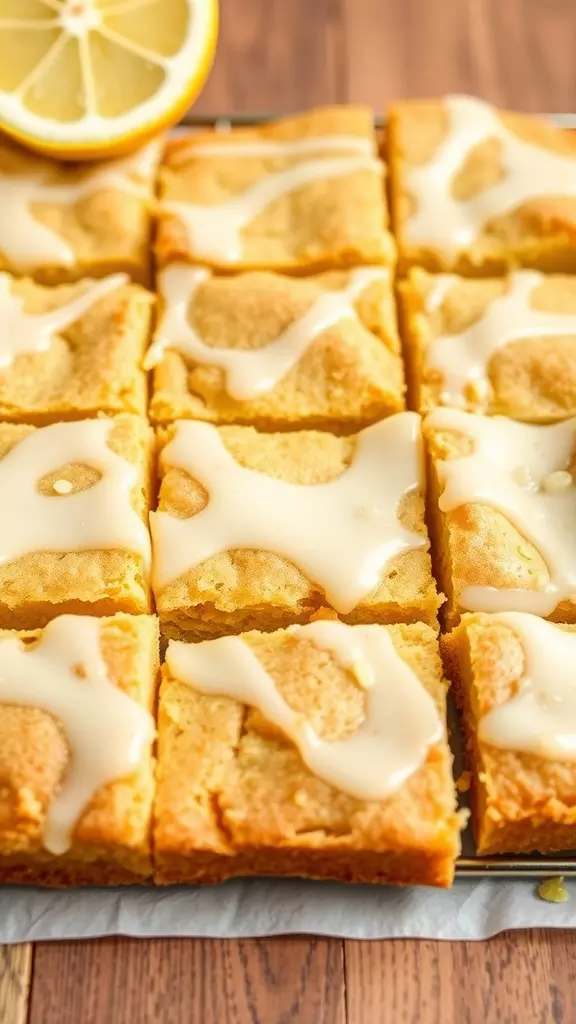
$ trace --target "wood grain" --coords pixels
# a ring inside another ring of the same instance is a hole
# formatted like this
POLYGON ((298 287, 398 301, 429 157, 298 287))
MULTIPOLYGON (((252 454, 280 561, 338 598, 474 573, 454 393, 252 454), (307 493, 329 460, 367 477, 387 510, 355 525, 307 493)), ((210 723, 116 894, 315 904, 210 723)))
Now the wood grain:
POLYGON ((311 105, 343 101, 345 88, 343 27, 337 0, 248 0, 221 0, 221 31, 216 61, 208 83, 197 105, 198 111, 207 112, 286 111, 304 108, 311 105))
POLYGON ((436 95, 448 92, 472 92, 501 105, 536 111, 570 111, 576 108, 576 73, 574 59, 576 48, 576 7, 573 0, 455 0, 387 0, 343 0, 343 46, 345 54, 345 97, 370 103, 380 109, 398 97, 436 95))
MULTIPOLYGON (((300 938, 233 942, 176 940, 140 942, 125 939, 36 946, 29 1022, 33 1024, 332 1024, 544 1024, 576 1023, 575 939, 571 933, 506 934, 487 943, 385 942, 359 943, 300 938)), ((221 0, 221 37, 214 70, 197 108, 203 111, 294 110, 325 102, 362 101, 382 110, 391 99, 408 95, 435 95, 448 91, 472 91, 495 102, 529 110, 576 110, 576 3, 572 0, 221 0)), ((0 1024, 24 1024, 30 946, 5 951, 0 970, 0 1024)))
POLYGON ((344 976, 342 942, 323 939, 291 938, 287 939, 208 942, 198 940, 140 941, 126 939, 37 945, 29 1024, 112 1024, 134 1022, 138 1024, 236 1024, 280 1021, 285 1024, 345 1024, 344 976))
POLYGON ((295 110, 314 104, 351 100, 368 103, 381 110, 396 97, 470 91, 499 104, 534 111, 570 111, 576 109, 576 6, 573 0, 416 0, 252 0, 221 0, 222 18, 220 44, 213 72, 197 106, 200 111, 295 110))
POLYGON ((28 998, 31 978, 32 958, 33 951, 31 944, 22 944, 17 946, 7 947, 0 947, 0 1024, 24 1024, 27 1020, 28 998))
POLYGON ((572 1024, 576 1019, 576 964, 574 958, 575 940, 571 933, 542 931, 505 933, 484 943, 450 943, 402 940, 372 943, 345 942, 347 1024, 496 1024, 572 1024))

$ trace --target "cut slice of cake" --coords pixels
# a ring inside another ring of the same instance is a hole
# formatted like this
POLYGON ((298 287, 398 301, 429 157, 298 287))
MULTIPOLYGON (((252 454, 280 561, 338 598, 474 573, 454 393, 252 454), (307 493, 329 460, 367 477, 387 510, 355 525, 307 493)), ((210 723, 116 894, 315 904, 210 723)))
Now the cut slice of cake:
POLYGON ((453 275, 431 275, 420 269, 413 269, 399 287, 402 307, 409 392, 412 406, 425 414, 440 405, 493 415, 498 414, 533 423, 553 422, 576 415, 576 277, 568 275, 544 275, 537 271, 516 271, 503 278, 467 279, 453 275))
POLYGON ((156 173, 162 150, 162 140, 156 140, 134 154, 115 160, 76 164, 59 162, 34 154, 4 137, 0 141, 0 269, 18 275, 28 275, 40 282, 50 284, 74 281, 84 277, 98 277, 117 272, 124 272, 135 281, 147 284, 150 274, 151 201, 154 194, 156 173))
POLYGON ((217 427, 185 420, 161 432, 159 509, 150 516, 154 544, 153 581, 157 607, 165 633, 176 638, 208 637, 255 628, 268 630, 306 620, 323 608, 335 609, 347 622, 436 622, 440 601, 432 575, 424 513, 424 486, 419 417, 413 413, 399 413, 349 438, 311 431, 264 435, 248 427, 217 427))
POLYGON ((394 264, 395 246, 389 231, 383 184, 384 166, 378 158, 371 111, 363 107, 325 107, 257 127, 203 135, 193 132, 169 142, 160 174, 160 198, 156 253, 160 267, 180 259, 225 270, 269 269, 304 274, 323 270, 367 264, 394 264))
POLYGON ((34 629, 63 613, 109 615, 119 611, 138 613, 150 611, 149 573, 150 565, 150 540, 147 527, 150 493, 151 431, 145 420, 124 413, 115 419, 104 418, 56 424, 40 428, 13 424, 0 424, 0 492, 5 496, 0 505, 0 628, 34 629))
POLYGON ((158 669, 158 627, 154 617, 119 615, 104 619, 67 615, 54 619, 44 630, 22 633, 0 631, 0 776, 2 780, 2 813, 0 817, 0 882, 55 886, 95 884, 112 885, 146 880, 151 874, 150 832, 154 782, 153 740, 155 735, 154 712, 158 669))
POLYGON ((146 359, 146 367, 154 367, 154 386, 150 410, 152 419, 161 424, 187 417, 217 423, 245 423, 266 430, 314 428, 349 434, 404 407, 404 377, 389 268, 366 267, 303 278, 292 278, 269 272, 255 272, 226 277, 214 277, 207 268, 173 264, 158 274, 160 316, 154 341, 146 359))
POLYGON ((530 115, 498 111, 481 100, 466 96, 449 96, 442 99, 404 101, 391 107, 387 137, 391 179, 392 214, 401 274, 416 264, 433 271, 450 271, 473 276, 499 275, 519 265, 549 272, 573 273, 576 269, 576 141, 574 134, 530 115))
POLYGON ((159 701, 159 764, 154 831, 156 882, 215 882, 232 875, 292 875, 348 881, 448 886, 452 880, 461 824, 457 811, 445 725, 445 688, 434 630, 422 624, 389 626, 349 626, 332 620, 267 634, 255 632, 194 644, 169 641, 159 701))
POLYGON ((576 489, 573 475, 576 470, 576 419, 545 426, 526 425, 503 417, 485 417, 451 409, 437 409, 424 420, 424 431, 429 453, 429 515, 440 583, 447 597, 447 625, 455 625, 462 611, 526 611, 562 622, 576 622, 576 489))
POLYGON ((100 412, 110 415, 127 412, 145 415, 147 403, 147 382, 141 364, 148 343, 153 297, 138 285, 131 284, 125 274, 111 275, 98 281, 82 280, 75 284, 45 287, 26 279, 19 279, 0 273, 0 320, 3 326, 0 341, 0 420, 37 425, 94 416, 100 412))
POLYGON ((457 629, 441 639, 448 673, 452 677, 463 713, 467 748, 472 770, 472 806, 478 854, 549 852, 576 849, 576 626, 560 626, 529 614, 508 612, 493 614, 466 614, 457 629))

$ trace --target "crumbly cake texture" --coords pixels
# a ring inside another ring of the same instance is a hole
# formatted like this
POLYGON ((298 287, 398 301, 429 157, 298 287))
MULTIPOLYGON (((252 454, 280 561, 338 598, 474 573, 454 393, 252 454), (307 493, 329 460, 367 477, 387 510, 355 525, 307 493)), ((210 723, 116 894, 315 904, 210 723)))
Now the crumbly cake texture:
MULTIPOLYGON (((442 99, 406 101, 393 105, 389 111, 387 142, 391 187, 391 215, 399 252, 399 270, 403 274, 412 266, 419 265, 433 272, 452 271, 467 276, 497 276, 516 266, 532 267, 547 272, 575 272, 576 268, 576 198, 546 194, 546 181, 542 183, 542 197, 527 202, 489 222, 470 247, 460 252, 455 260, 447 260, 441 252, 429 248, 410 245, 405 236, 405 225, 415 203, 407 190, 406 171, 425 166, 433 157, 448 132, 448 113, 442 99)), ((467 200, 499 181, 505 172, 500 163, 500 148, 497 139, 488 139, 473 150, 453 179, 452 193, 455 198, 467 200)), ((537 117, 499 110, 498 115, 506 127, 521 139, 555 153, 576 157, 576 142, 572 133, 556 127, 537 117)))
MULTIPOLYGON (((204 639, 257 628, 269 631, 295 623, 303 623, 329 603, 322 588, 308 580, 302 571, 285 558, 270 551, 244 549, 225 552, 209 559, 156 593, 156 605, 164 633, 176 639, 204 639)), ((351 462, 356 442, 354 437, 338 437, 315 431, 280 434, 259 434, 253 427, 219 427, 219 434, 226 448, 241 465, 291 483, 306 485, 323 483, 340 475, 351 462)), ((353 611, 340 617, 348 623, 383 623, 424 621, 435 626, 441 601, 432 575, 430 555, 425 547, 404 552, 390 562, 377 589, 360 602, 353 611)), ((199 514, 208 503, 208 495, 203 486, 182 470, 162 464, 162 450, 175 434, 176 426, 159 430, 160 459, 159 468, 160 477, 159 510, 181 519, 199 514)), ((406 496, 399 511, 399 518, 406 527, 427 537, 423 496, 414 491, 406 496)))
MULTIPOLYGON (((551 581, 547 565, 538 551, 512 524, 500 511, 479 503, 465 505, 450 512, 441 512, 437 506, 442 489, 439 478, 438 463, 442 460, 466 455, 473 451, 474 444, 472 439, 457 432, 432 430, 425 420, 423 427, 428 453, 428 518, 435 557, 435 575, 447 601, 443 611, 447 628, 455 627, 462 611, 460 596, 464 588, 470 586, 488 586, 500 589, 537 590, 551 581)), ((576 594, 574 599, 562 599, 548 619, 561 623, 576 623, 576 594)), ((575 460, 570 472, 576 471, 576 449, 575 460)))
MULTIPOLYGON (((287 193, 270 205, 242 230, 243 254, 236 264, 214 261, 213 265, 229 271, 264 268, 303 274, 335 268, 374 263, 392 265, 395 261, 395 244, 390 232, 382 178, 371 169, 361 169, 339 177, 321 180, 287 193)), ((371 110, 360 106, 322 108, 250 129, 235 129, 226 135, 193 133, 168 142, 159 178, 160 199, 215 206, 239 195, 266 176, 306 160, 342 156, 342 151, 326 148, 326 152, 285 156, 242 156, 234 159, 234 144, 262 140, 297 140, 314 137, 356 135, 376 144, 371 110), (194 155, 194 144, 208 142, 230 147, 230 157, 194 155)), ((161 210, 156 241, 157 261, 161 267, 176 260, 205 263, 206 259, 191 248, 186 232, 177 217, 161 210)))
MULTIPOLYGON (((139 614, 151 611, 151 600, 147 573, 140 557, 119 549, 98 551, 34 552, 0 566, 0 627, 8 629, 32 629, 41 627, 58 615, 67 614, 111 615, 117 612, 139 614)), ((121 413, 116 419, 108 440, 111 449, 138 467, 139 479, 133 493, 133 507, 147 525, 151 488, 152 432, 145 419, 121 413)), ((51 495, 51 500, 66 500, 67 495, 57 495, 52 488, 55 481, 66 480, 73 484, 72 493, 86 489, 97 482, 100 473, 88 466, 71 464, 56 468, 38 483, 39 493, 51 495)), ((0 459, 36 428, 27 425, 0 423, 0 459)))
MULTIPOLYGON (((140 365, 149 339, 153 297, 138 285, 126 284, 95 301, 88 311, 67 328, 53 335, 49 349, 41 352, 19 354, 8 368, 0 368, 0 420, 38 425, 95 416, 100 412, 111 416, 124 411, 146 416, 147 382, 140 365)), ((28 279, 14 279, 11 292, 20 299, 25 313, 40 315, 65 305, 90 288, 93 282, 87 281, 47 288, 28 279)))
MULTIPOLYGON (((151 876, 150 837, 152 805, 154 792, 154 760, 150 750, 132 777, 117 780, 100 789, 81 816, 74 830, 71 848, 64 854, 56 857, 42 847, 42 832, 47 810, 67 769, 70 755, 63 726, 51 714, 39 708, 3 705, 0 717, 0 776, 2 780, 2 805, 0 815, 0 883, 15 883, 62 887, 87 884, 112 885, 142 881, 151 876)), ((158 631, 156 619, 151 616, 118 615, 101 620, 101 648, 111 681, 150 712, 154 712, 158 675, 158 631)), ((24 639, 31 641, 41 636, 40 630, 21 634, 24 639)))
MULTIPOLYGON (((483 411, 491 415, 503 415, 527 422, 540 423, 554 422, 576 415, 576 335, 539 337, 537 333, 533 336, 508 343, 494 352, 488 366, 491 393, 485 410, 480 396, 474 401, 473 391, 467 395, 467 408, 471 411, 483 411)), ((466 330, 482 318, 493 302, 507 293, 509 285, 505 277, 476 280, 455 277, 439 306, 429 313, 426 308, 427 299, 437 284, 438 278, 419 268, 413 268, 399 286, 410 407, 425 414, 441 404, 440 397, 443 387, 441 375, 426 362, 430 346, 441 335, 456 335, 466 330)), ((542 313, 576 315, 576 280, 574 276, 557 274, 546 276, 530 295, 530 308, 542 313)), ((549 326, 555 327, 553 317, 549 326)), ((517 326, 523 328, 520 319, 517 326)))
MULTIPOLYGON (((291 370, 273 387, 256 398, 240 400, 230 396, 226 388, 226 372, 220 368, 199 364, 170 348, 154 371, 154 388, 150 407, 151 419, 162 424, 186 417, 216 423, 246 423, 262 430, 323 429, 338 433, 353 432, 404 408, 404 378, 393 293, 389 278, 369 283, 355 302, 356 318, 346 317, 319 333, 291 370)), ((234 277, 211 277, 198 288, 188 314, 190 322, 206 346, 251 351, 266 347, 305 314, 324 291, 342 290, 350 283, 350 272, 335 271, 304 279, 289 278, 270 272, 245 273, 234 277)))
MULTIPOLYGON (((472 813, 478 854, 552 852, 576 848, 575 768, 573 763, 546 759, 527 753, 505 750, 481 741, 478 732, 479 721, 493 708, 513 697, 524 670, 525 656, 521 639, 510 626, 487 615, 466 613, 457 629, 440 639, 447 672, 454 682, 457 698, 463 713, 466 747, 472 773, 472 813)), ((557 626, 575 633, 576 626, 557 626)))
MULTIPOLYGON (((52 284, 74 281, 84 277, 101 277, 114 272, 126 272, 131 279, 142 284, 149 283, 151 268, 150 248, 152 223, 150 207, 154 192, 156 171, 151 160, 149 169, 140 171, 130 178, 141 188, 133 192, 108 188, 86 195, 75 202, 34 203, 34 217, 61 237, 73 249, 74 261, 70 267, 32 259, 24 271, 41 283, 52 284)), ((63 185, 77 183, 87 168, 106 165, 61 163, 32 153, 3 136, 0 140, 0 173, 24 178, 39 175, 45 183, 63 185)), ((9 259, 0 247, 0 269, 19 274, 23 268, 12 266, 9 259)))
MULTIPOLYGON (((191 687, 172 678, 164 664, 159 706, 158 777, 154 827, 155 879, 157 883, 216 882, 233 875, 295 875, 355 882, 450 885, 459 848, 460 819, 457 813, 449 747, 445 739, 431 748, 426 760, 392 797, 382 801, 361 801, 332 787, 307 769, 294 746, 258 712, 228 698, 201 695, 191 687)), ((340 739, 353 733, 362 720, 365 695, 348 670, 308 641, 281 631, 269 635, 251 631, 244 636, 290 706, 305 715, 323 739, 340 739)), ((435 633, 427 626, 415 624, 387 627, 393 643, 436 702, 444 720, 446 695, 435 633)))

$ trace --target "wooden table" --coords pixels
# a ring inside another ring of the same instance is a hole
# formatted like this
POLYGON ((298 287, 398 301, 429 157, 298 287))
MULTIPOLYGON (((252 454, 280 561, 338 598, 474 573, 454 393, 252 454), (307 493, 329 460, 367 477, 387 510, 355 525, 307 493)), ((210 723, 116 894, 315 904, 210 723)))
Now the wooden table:
MULTIPOLYGON (((576 1020, 576 940, 567 932, 511 933, 480 944, 398 941, 363 943, 302 937, 264 941, 112 940, 0 948, 0 1024, 252 1024, 530 1024, 574 1024, 576 1020)), ((571 111, 576 109, 576 0, 221 0, 222 23, 217 64, 197 109, 204 111, 292 110, 326 102, 365 101, 380 109, 395 97, 469 90, 497 103, 534 111, 571 111)))

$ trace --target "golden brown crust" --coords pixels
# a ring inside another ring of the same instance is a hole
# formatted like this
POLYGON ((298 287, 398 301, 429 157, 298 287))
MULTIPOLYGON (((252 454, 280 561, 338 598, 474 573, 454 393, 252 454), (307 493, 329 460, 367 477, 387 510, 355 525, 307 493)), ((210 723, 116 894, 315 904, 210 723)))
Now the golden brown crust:
MULTIPOLYGON (((164 665, 159 708, 159 757, 154 832, 155 880, 162 884, 179 881, 213 881, 237 874, 292 874, 345 880, 449 885, 459 845, 460 819, 456 812, 450 753, 445 740, 430 749, 427 760, 395 795, 384 801, 361 801, 337 790, 309 772, 291 743, 256 711, 227 698, 204 696, 172 678, 164 665)), ((273 678, 284 699, 296 710, 305 714, 325 740, 353 733, 362 719, 364 695, 347 670, 307 641, 282 632, 270 635, 253 632, 244 636, 273 678)), ((445 716, 445 690, 434 631, 422 624, 387 628, 400 655, 410 664, 445 716)))
MULTIPOLYGON (((71 884, 121 884, 150 876, 150 824, 154 785, 154 762, 149 749, 134 776, 108 784, 97 793, 75 826, 71 848, 62 856, 53 856, 42 848, 42 830, 48 806, 58 789, 70 756, 65 732, 60 722, 46 711, 34 708, 4 705, 0 722, 0 881, 61 886, 71 884)), ((158 622, 154 617, 119 615, 101 620, 101 648, 111 681, 150 712, 154 712, 158 669, 158 622)), ((36 639, 42 632, 32 631, 21 635, 36 639)))
MULTIPOLYGON (((200 639, 253 629, 273 630, 297 622, 307 622, 315 612, 329 604, 323 591, 285 558, 269 551, 235 550, 215 556, 155 594, 157 607, 165 634, 176 639, 200 639)), ((259 434, 251 427, 221 427, 218 432, 226 447, 241 465, 296 484, 316 484, 335 478, 345 470, 353 456, 355 440, 312 431, 281 434, 259 434)), ((348 623, 424 621, 436 626, 438 608, 441 604, 432 575, 429 551, 425 548, 405 552, 391 561, 378 588, 342 618, 348 623)), ((163 471, 161 456, 159 509, 182 519, 197 514, 207 505, 207 494, 203 487, 181 470, 169 466, 163 471)), ((406 497, 401 507, 400 519, 408 528, 426 536, 423 497, 415 492, 406 497)), ((159 443, 161 450, 174 435, 175 427, 159 431, 159 443)))
MULTIPOLYGON (((486 409, 482 399, 471 392, 466 393, 466 407, 473 412, 485 411, 488 415, 505 415, 519 420, 537 423, 554 422, 576 415, 576 335, 539 337, 536 331, 534 335, 507 344, 494 353, 488 365, 491 392, 486 409)), ((506 294, 512 282, 504 278, 475 280, 455 278, 438 307, 431 312, 426 311, 426 299, 439 279, 416 267, 399 285, 409 392, 411 407, 425 414, 441 404, 440 397, 444 384, 441 374, 427 365, 427 352, 439 335, 458 335, 482 318, 494 300, 506 294)), ((549 275, 531 292, 529 306, 536 311, 576 315, 576 278, 568 275, 549 275)), ((518 319, 518 329, 522 329, 522 321, 518 319)))
MULTIPOLYGON (((150 611, 151 605, 147 573, 141 557, 121 551, 34 552, 0 566, 0 627, 12 629, 31 629, 43 626, 56 616, 64 613, 110 615, 118 611, 138 614, 150 611)), ((111 449, 138 467, 140 475, 133 492, 133 507, 144 522, 148 522, 151 480, 152 433, 145 420, 125 413, 115 418, 109 441, 111 449)), ((99 476, 95 470, 77 465, 58 467, 39 483, 40 492, 50 494, 53 500, 67 500, 53 493, 53 481, 64 478, 72 483, 75 490, 81 490, 94 484, 99 476)), ((36 428, 20 424, 0 424, 0 459, 36 428)))
MULTIPOLYGON (((257 398, 237 401, 227 393, 225 372, 216 367, 196 364, 175 350, 168 350, 154 373, 154 389, 150 407, 151 420, 161 424, 184 418, 199 419, 214 423, 245 423, 262 430, 323 429, 338 433, 351 433, 404 408, 404 379, 392 289, 389 279, 369 283, 355 303, 357 318, 345 318, 319 334, 297 363, 277 385, 257 398)), ((289 278, 269 272, 247 273, 232 277, 209 278, 197 291, 188 317, 205 345, 219 349, 256 350, 274 341, 311 307, 324 290, 342 290, 350 283, 350 272, 335 271, 304 279, 289 278)))
POLYGON ((185 884, 217 884, 233 877, 294 877, 360 884, 426 885, 447 888, 453 884, 455 849, 450 853, 445 850, 436 853, 423 850, 408 852, 404 850, 375 852, 348 847, 345 843, 340 849, 327 843, 316 848, 295 848, 288 846, 275 849, 254 847, 232 855, 208 853, 203 851, 189 855, 167 853, 162 855, 154 881, 158 885, 185 884))
MULTIPOLYGON (((473 442, 470 438, 456 432, 433 430, 425 419, 423 429, 428 451, 428 501, 430 528, 435 550, 435 569, 439 585, 446 596, 445 619, 448 628, 452 628, 458 621, 463 608, 461 602, 462 591, 469 586, 488 586, 500 589, 538 590, 550 582, 550 573, 544 560, 534 545, 527 541, 500 511, 480 503, 468 504, 449 512, 441 512, 437 503, 442 490, 439 477, 439 465, 442 461, 470 453, 473 442)), ((547 618, 557 622, 576 622, 576 596, 572 599, 563 599, 547 618)))
MULTIPOLYGON (((521 639, 511 627, 487 615, 466 614, 456 629, 441 640, 447 673, 454 681, 458 700, 463 712, 466 744, 472 772, 473 820, 479 854, 543 852, 547 853, 576 848, 576 769, 573 763, 546 759, 530 754, 501 749, 480 741, 478 733, 479 722, 484 715, 513 696, 524 670, 525 656, 521 639)), ((576 626, 557 626, 572 632, 576 631, 576 626)))
MULTIPOLYGON (((67 242, 74 252, 74 263, 68 267, 32 260, 26 268, 12 266, 7 255, 0 252, 0 269, 17 274, 25 272, 41 283, 50 285, 77 280, 86 276, 99 277, 118 271, 126 272, 132 280, 147 285, 150 277, 150 245, 151 227, 150 204, 154 190, 153 170, 150 166, 150 171, 133 177, 141 189, 140 194, 108 188, 85 196, 76 203, 35 204, 34 216, 67 242)), ((87 166, 55 162, 24 149, 4 136, 0 141, 0 172, 17 175, 40 174, 45 182, 60 184, 75 182, 87 166)))
MULTIPOLYGON (((402 275, 412 266, 419 265, 432 272, 451 271, 467 276, 498 276, 517 266, 533 267, 548 273, 576 272, 576 198, 546 195, 544 181, 542 197, 518 206, 506 215, 495 218, 484 227, 473 244, 451 260, 435 249, 411 246, 404 238, 403 228, 414 201, 408 194, 405 177, 407 168, 424 166, 433 156, 448 131, 448 114, 442 99, 406 101, 393 105, 389 112, 387 143, 390 166, 392 223, 399 250, 399 268, 402 275)), ((455 196, 465 199, 496 183, 504 172, 500 164, 500 148, 497 140, 489 139, 474 149, 453 181, 452 190, 455 196)), ((498 112, 507 128, 524 140, 554 152, 576 157, 576 142, 572 134, 533 116, 506 112, 498 112)))
MULTIPOLYGON (((96 301, 84 315, 64 330, 54 334, 48 351, 18 355, 10 367, 0 370, 0 420, 40 426, 52 422, 96 416, 100 412, 110 415, 125 412, 146 415, 147 383, 140 366, 148 342, 151 320, 152 296, 139 286, 130 284, 121 287, 96 301)), ((28 279, 15 279, 11 290, 20 300, 26 313, 39 315, 65 305, 90 288, 92 282, 85 280, 74 284, 46 288, 28 279)))
MULTIPOLYGON (((174 215, 161 211, 156 240, 156 256, 160 266, 179 260, 206 263, 224 270, 271 269, 300 274, 370 263, 392 265, 395 260, 394 240, 387 229, 388 221, 381 178, 373 171, 362 169, 341 177, 329 179, 300 188, 271 204, 242 231, 243 255, 235 264, 206 260, 192 249, 183 226, 174 215)), ((275 157, 244 156, 235 160, 203 155, 194 157, 194 143, 206 142, 206 135, 191 135, 169 142, 160 174, 160 199, 210 205, 221 203, 242 192, 271 172, 282 170, 306 157, 275 157)), ((234 130, 226 136, 217 135, 218 143, 233 148, 236 142, 264 139, 282 140, 345 134, 375 140, 371 113, 368 108, 343 106, 322 108, 255 128, 234 130)))

